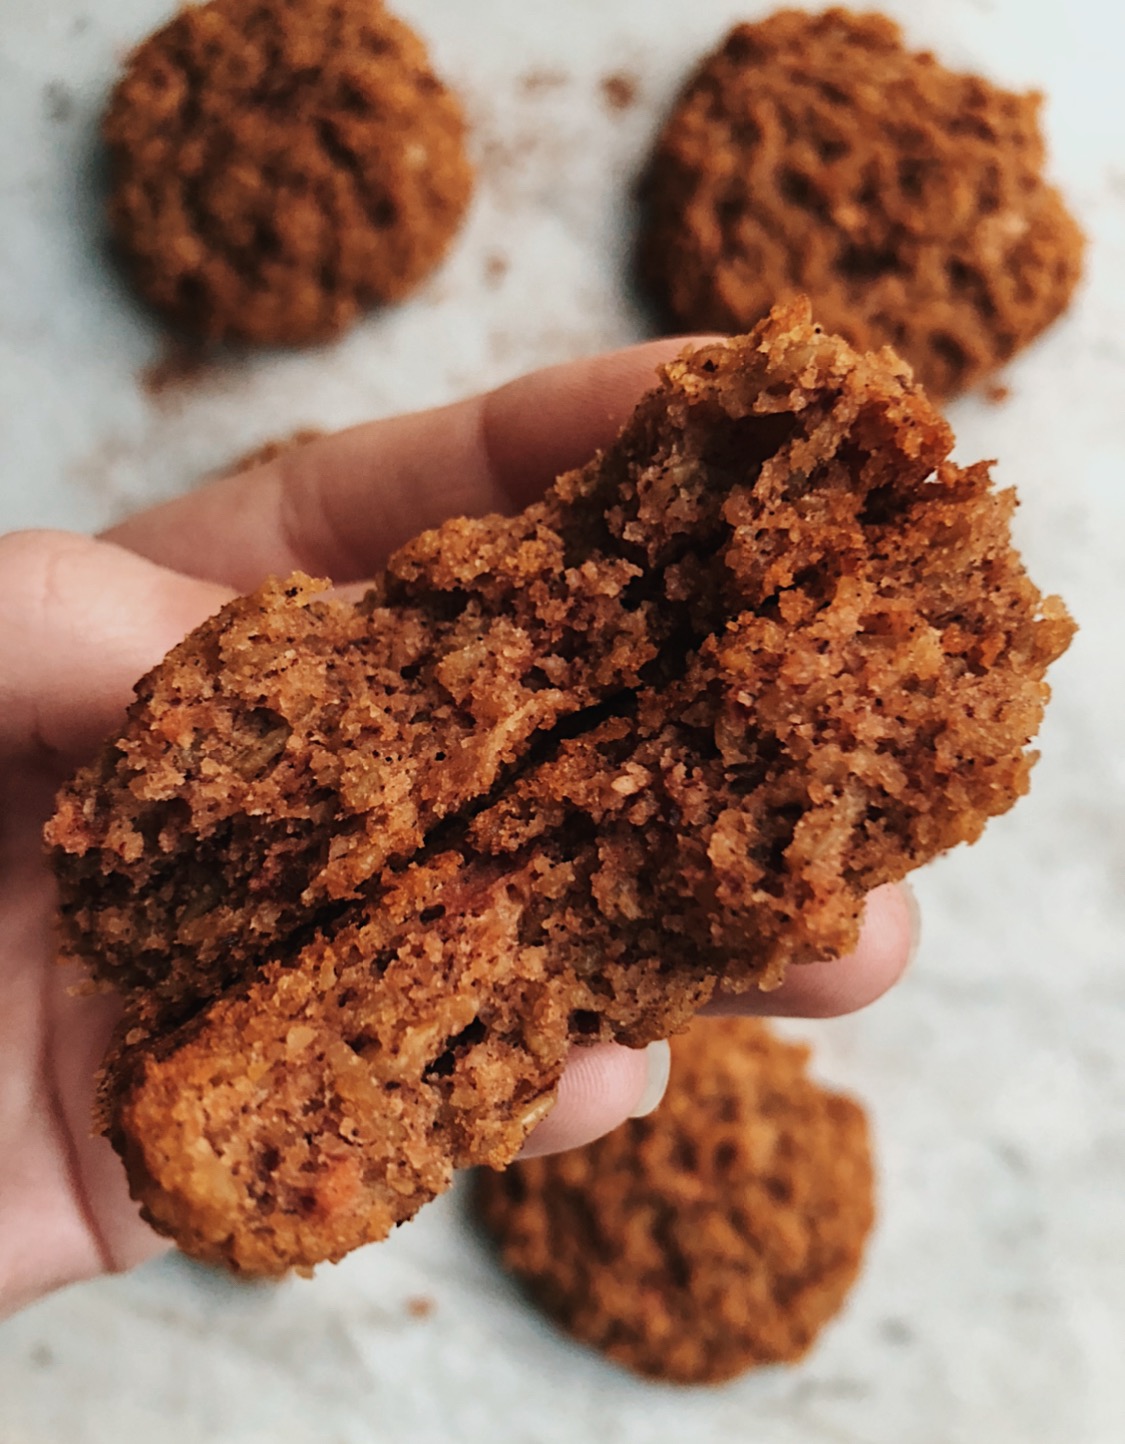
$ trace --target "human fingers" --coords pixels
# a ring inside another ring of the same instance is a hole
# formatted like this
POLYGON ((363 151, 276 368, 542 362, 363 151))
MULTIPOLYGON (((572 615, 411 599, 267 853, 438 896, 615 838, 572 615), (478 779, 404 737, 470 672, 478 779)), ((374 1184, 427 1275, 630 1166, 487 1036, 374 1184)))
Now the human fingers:
MULTIPOLYGON (((919 927, 918 907, 907 884, 878 887, 868 896, 858 948, 845 958, 793 968, 780 988, 770 992, 753 991, 716 997, 703 1011, 709 1015, 756 1015, 826 1017, 859 1010, 886 992, 902 974, 917 943, 919 927)), ((561 1082, 556 1106, 530 1137, 521 1156, 530 1157, 580 1146, 612 1130, 627 1118, 650 1111, 661 1099, 668 1079, 669 1052, 667 1043, 656 1043, 641 1051, 610 1044, 575 1050, 561 1082)))
POLYGON ((678 354, 688 342, 669 338, 531 373, 495 390, 446 407, 365 424, 301 445, 241 474, 220 479, 123 522, 106 533, 106 538, 177 571, 248 592, 266 576, 300 570, 341 583, 369 578, 401 543, 451 516, 511 512, 525 506, 561 472, 582 464, 613 439, 643 393, 656 382, 655 368, 678 354))
POLYGON ((856 1011, 879 999, 902 975, 916 950, 920 928, 920 915, 914 894, 906 883, 879 886, 868 895, 858 945, 850 955, 826 962, 792 967, 781 986, 771 992, 754 991, 716 996, 704 1010, 707 1014, 732 1015, 787 1016, 814 1018, 832 1017, 856 1011))
POLYGON ((520 1156, 526 1158, 581 1146, 611 1131, 628 1118, 642 1116, 657 1107, 667 1086, 670 1064, 669 1044, 660 1040, 642 1049, 631 1049, 612 1043, 574 1049, 562 1078, 555 1107, 529 1137, 520 1156))
POLYGON ((121 1011, 120 1001, 110 993, 75 994, 71 969, 52 968, 46 986, 50 1023, 48 1039, 58 1120, 68 1132, 71 1178, 93 1246, 86 1268, 75 1272, 74 1277, 127 1270, 171 1247, 141 1217, 138 1205, 131 1199, 125 1169, 107 1138, 92 1131, 95 1081, 121 1011))
POLYGON ((0 536, 0 756, 67 763, 87 753, 119 723, 135 681, 231 595, 226 589, 170 572, 118 546, 62 531, 27 531, 0 536))

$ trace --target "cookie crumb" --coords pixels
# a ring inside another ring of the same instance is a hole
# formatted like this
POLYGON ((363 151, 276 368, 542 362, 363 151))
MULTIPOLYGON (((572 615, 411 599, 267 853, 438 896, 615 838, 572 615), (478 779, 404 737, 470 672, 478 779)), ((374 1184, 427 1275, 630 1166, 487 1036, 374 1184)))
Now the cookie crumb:
POLYGON ((484 264, 484 277, 487 285, 491 288, 498 287, 510 269, 510 260, 505 254, 498 252, 491 252, 486 256, 484 264))
POLYGON ((428 1296, 413 1296, 406 1301, 406 1311, 413 1319, 424 1319, 429 1317, 434 1313, 436 1306, 435 1300, 428 1296))
POLYGON ((50 121, 60 124, 66 123, 73 117, 76 107, 75 99, 72 93, 62 81, 52 80, 45 85, 42 93, 45 113, 50 121))
POLYGON ((159 354, 138 373, 138 381, 144 393, 152 399, 165 400, 172 394, 191 387, 206 377, 217 360, 217 355, 213 348, 194 343, 179 337, 169 337, 164 340, 159 354))
POLYGON ((529 71, 520 76, 518 83, 522 93, 531 96, 537 96, 562 87, 569 83, 568 73, 558 69, 542 68, 529 71))
POLYGON ((52 1348, 44 1342, 34 1344, 29 1355, 29 1363, 34 1370, 45 1370, 51 1368, 56 1363, 56 1357, 52 1348))
POLYGON ((985 385, 983 393, 986 401, 992 405, 999 405, 1010 399, 1011 389, 1009 385, 997 382, 992 382, 985 385))
POLYGON ((219 474, 232 476, 246 472, 272 461, 282 454, 291 451, 320 438, 326 434, 323 430, 305 426, 284 437, 271 439, 239 456, 233 461, 222 468, 219 474))
POLYGON ((638 93, 638 82, 636 76, 626 71, 618 71, 602 78, 600 86, 604 102, 611 111, 619 112, 629 109, 636 101, 638 93))

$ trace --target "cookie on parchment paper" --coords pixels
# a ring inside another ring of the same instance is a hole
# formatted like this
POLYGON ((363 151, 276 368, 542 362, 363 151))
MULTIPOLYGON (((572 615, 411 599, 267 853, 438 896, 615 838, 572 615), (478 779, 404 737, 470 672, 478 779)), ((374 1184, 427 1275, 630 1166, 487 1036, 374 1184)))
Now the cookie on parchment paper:
POLYGON ((298 345, 327 339, 344 330, 366 306, 403 298, 439 263, 461 220, 473 187, 460 102, 434 73, 422 39, 375 0, 214 0, 185 8, 131 52, 102 125, 111 160, 109 216, 112 233, 138 291, 177 326, 206 340, 298 345))
POLYGON ((758 23, 737 25, 691 76, 657 142, 644 182, 646 212, 640 250, 641 275, 674 323, 691 330, 743 331, 781 298, 794 290, 809 295, 818 320, 862 350, 892 344, 933 398, 947 397, 982 380, 1025 346, 1066 308, 1081 272, 1084 238, 1056 188, 1044 179, 1045 149, 1039 123, 1041 95, 1008 92, 980 77, 948 71, 932 54, 907 51, 897 24, 882 16, 834 9, 820 15, 784 10, 758 23))
POLYGON ((542 1309, 571 1334, 642 1375, 683 1383, 721 1382, 755 1366, 797 1360, 839 1309, 856 1279, 874 1215, 872 1162, 866 1117, 858 1102, 822 1088, 807 1075, 808 1048, 783 1041, 758 1019, 701 1020, 672 1042, 672 1069, 667 1093, 657 1110, 578 1150, 513 1164, 506 1172, 482 1171, 476 1181, 476 1210, 498 1243, 505 1266, 521 1279, 542 1309))

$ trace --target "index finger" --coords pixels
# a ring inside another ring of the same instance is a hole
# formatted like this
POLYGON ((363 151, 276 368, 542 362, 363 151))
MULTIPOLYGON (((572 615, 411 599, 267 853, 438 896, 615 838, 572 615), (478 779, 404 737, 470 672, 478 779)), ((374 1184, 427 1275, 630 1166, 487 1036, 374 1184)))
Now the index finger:
POLYGON ((245 591, 256 587, 266 575, 302 570, 340 584, 368 579, 396 548, 422 530, 453 516, 518 511, 541 493, 559 473, 579 465, 612 441, 643 393, 655 384, 657 366, 673 358, 690 342, 684 338, 653 342, 531 373, 497 389, 442 408, 369 423, 303 445, 239 475, 218 479, 187 495, 144 512, 107 531, 106 538, 173 570, 245 591))

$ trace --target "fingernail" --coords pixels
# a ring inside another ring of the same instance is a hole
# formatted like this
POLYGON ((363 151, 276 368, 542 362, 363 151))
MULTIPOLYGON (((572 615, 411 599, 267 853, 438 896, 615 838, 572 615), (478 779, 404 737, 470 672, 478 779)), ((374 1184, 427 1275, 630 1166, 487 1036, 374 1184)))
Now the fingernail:
POLYGON ((660 1103, 665 1093, 670 1075, 671 1059, 670 1045, 665 1039, 648 1044, 645 1050, 646 1078, 643 1090, 629 1117, 640 1118, 652 1112, 660 1103))
POLYGON ((909 920, 910 940, 905 968, 909 969, 917 954, 921 940, 922 912, 915 892, 909 880, 902 880, 898 885, 905 901, 909 920))

